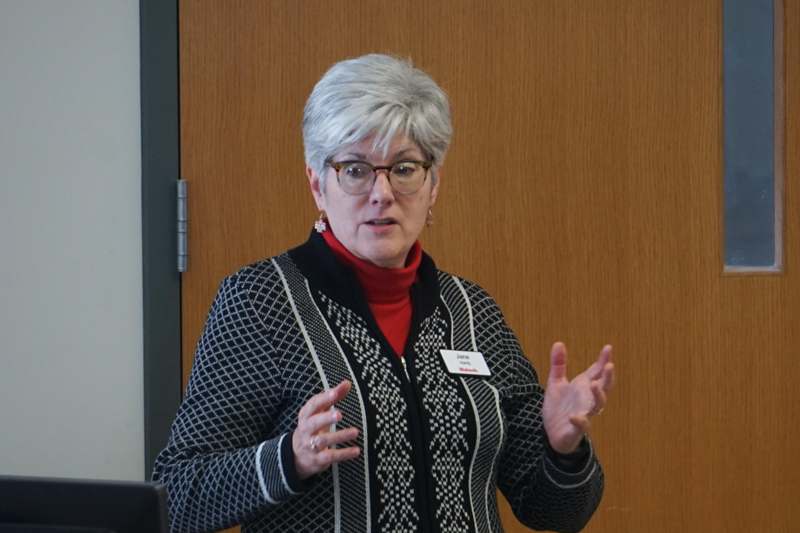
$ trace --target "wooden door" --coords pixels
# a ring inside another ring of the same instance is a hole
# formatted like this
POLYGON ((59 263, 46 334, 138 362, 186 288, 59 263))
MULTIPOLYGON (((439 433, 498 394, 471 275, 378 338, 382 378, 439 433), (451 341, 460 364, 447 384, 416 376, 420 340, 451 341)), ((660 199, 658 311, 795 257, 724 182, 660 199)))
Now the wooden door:
MULTIPOLYGON (((607 474, 606 496, 587 530, 594 533, 645 532, 789 532, 800 522, 800 461, 798 453, 800 406, 794 388, 800 381, 799 189, 792 180, 800 171, 797 147, 800 140, 800 5, 786 0, 786 203, 785 273, 774 275, 735 276, 722 274, 721 2, 717 0, 611 0, 591 2, 564 0, 292 0, 219 2, 181 1, 181 72, 182 168, 190 189, 190 260, 183 282, 184 369, 188 373, 195 343, 220 278, 244 264, 281 252, 305 239, 316 215, 304 175, 300 127, 303 104, 315 81, 336 60, 375 51, 408 56, 441 84, 451 97, 456 135, 445 165, 435 225, 423 234, 423 244, 441 267, 481 283, 496 297, 542 377, 546 376, 548 347, 558 338, 570 346, 572 370, 584 367, 604 342, 615 344, 619 379, 608 409, 594 424, 593 437, 607 474)), ((507 531, 524 531, 504 505, 502 512, 507 531)))

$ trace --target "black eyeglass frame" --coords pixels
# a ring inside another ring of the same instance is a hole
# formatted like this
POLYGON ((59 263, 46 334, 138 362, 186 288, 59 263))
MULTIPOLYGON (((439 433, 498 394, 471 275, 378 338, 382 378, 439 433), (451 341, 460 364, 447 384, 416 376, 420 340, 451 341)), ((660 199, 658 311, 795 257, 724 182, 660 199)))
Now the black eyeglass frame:
POLYGON ((398 161, 388 166, 375 166, 365 161, 359 160, 348 160, 336 162, 331 160, 326 160, 325 164, 335 170, 338 182, 343 191, 348 194, 355 196, 361 196, 369 193, 372 189, 378 176, 378 171, 382 170, 386 171, 386 177, 393 191, 402 195, 409 195, 414 194, 420 190, 423 186, 428 177, 429 171, 433 165, 433 161, 411 160, 404 160, 398 161), (352 193, 341 187, 340 170, 346 166, 355 163, 366 165, 372 169, 373 176, 371 186, 361 193, 352 193), (392 183, 392 169, 405 163, 412 163, 421 165, 425 172, 425 176, 417 189, 409 192, 403 192, 396 189, 392 183))

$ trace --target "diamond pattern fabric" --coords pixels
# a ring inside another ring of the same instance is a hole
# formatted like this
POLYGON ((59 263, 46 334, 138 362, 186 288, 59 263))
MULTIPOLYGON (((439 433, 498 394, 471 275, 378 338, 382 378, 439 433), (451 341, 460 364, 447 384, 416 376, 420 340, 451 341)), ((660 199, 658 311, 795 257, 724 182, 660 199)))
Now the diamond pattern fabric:
POLYGON ((222 282, 197 347, 189 384, 173 425, 168 444, 155 461, 154 479, 167 486, 171 531, 213 531, 241 523, 245 532, 501 532, 494 491, 500 487, 523 523, 538 530, 579 531, 590 518, 602 495, 603 473, 590 445, 584 462, 572 471, 563 470, 547 446, 541 418, 542 387, 495 302, 479 286, 437 270, 430 258, 424 256, 412 294, 414 317, 406 349, 406 367, 400 364, 369 311, 354 276, 336 261, 321 239, 312 237, 306 244, 286 254, 246 267, 222 282), (301 482, 296 475, 291 442, 299 411, 309 397, 347 378, 354 388, 337 407, 343 414, 338 427, 358 427, 360 456, 301 482), (441 348, 482 352, 492 373, 487 377, 448 374, 440 355, 441 348))

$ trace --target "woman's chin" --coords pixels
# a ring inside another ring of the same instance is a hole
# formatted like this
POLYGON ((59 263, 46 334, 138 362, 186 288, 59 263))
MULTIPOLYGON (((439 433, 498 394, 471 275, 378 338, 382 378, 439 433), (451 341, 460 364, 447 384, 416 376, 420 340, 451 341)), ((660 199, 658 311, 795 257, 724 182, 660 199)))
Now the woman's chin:
POLYGON ((401 250, 395 246, 390 247, 373 247, 365 257, 370 262, 378 266, 386 268, 399 268, 405 265, 405 257, 401 250))

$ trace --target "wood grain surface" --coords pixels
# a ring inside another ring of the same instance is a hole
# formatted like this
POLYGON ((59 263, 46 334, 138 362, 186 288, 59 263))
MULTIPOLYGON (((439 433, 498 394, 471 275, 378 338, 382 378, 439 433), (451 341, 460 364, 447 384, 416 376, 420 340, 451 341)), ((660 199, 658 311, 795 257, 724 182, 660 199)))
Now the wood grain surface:
MULTIPOLYGON (((183 278, 184 369, 187 373, 208 308, 221 278, 245 264, 276 254, 305 240, 316 214, 304 175, 300 124, 303 105, 314 83, 334 61, 374 51, 404 55, 433 76, 450 95, 456 132, 444 167, 435 225, 423 234, 423 245, 440 267, 481 283, 496 298, 544 381, 549 347, 555 339, 567 342, 573 372, 589 364, 605 342, 615 345, 619 383, 603 416, 595 420, 592 435, 606 472, 606 494, 587 531, 593 533, 735 533, 796 531, 800 520, 799 402, 794 387, 800 380, 800 229, 798 220, 800 157, 800 5, 794 0, 784 4, 785 135, 784 188, 784 273, 767 276, 722 275, 722 13, 720 0, 615 0, 584 2, 573 0, 410 0, 184 1, 180 3, 182 174, 189 183, 189 269, 183 278)), ((503 519, 507 532, 525 531, 503 503, 503 519)))

